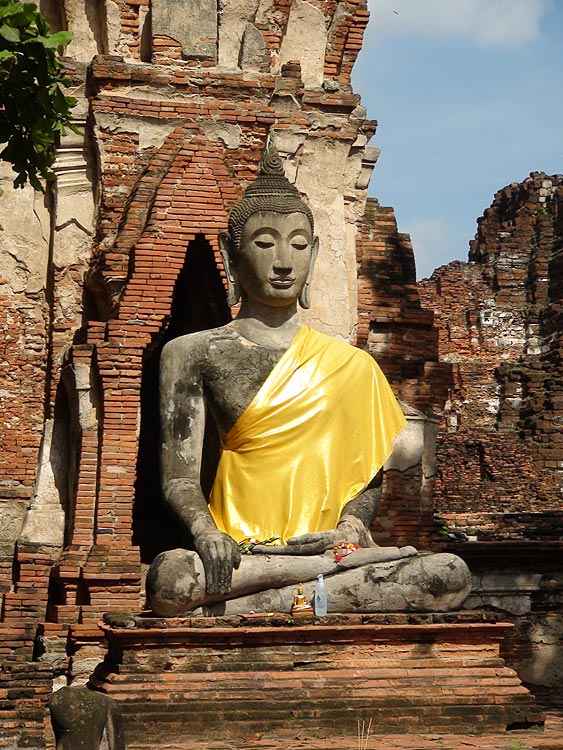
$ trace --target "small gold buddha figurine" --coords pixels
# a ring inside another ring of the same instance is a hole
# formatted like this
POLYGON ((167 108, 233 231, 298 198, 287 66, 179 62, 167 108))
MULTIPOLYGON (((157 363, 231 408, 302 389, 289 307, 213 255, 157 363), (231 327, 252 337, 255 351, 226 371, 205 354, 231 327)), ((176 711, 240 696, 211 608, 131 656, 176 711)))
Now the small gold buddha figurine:
POLYGON ((308 599, 303 590, 303 584, 299 582, 297 591, 294 595, 293 603, 291 609, 291 616, 305 616, 313 614, 313 609, 308 599))

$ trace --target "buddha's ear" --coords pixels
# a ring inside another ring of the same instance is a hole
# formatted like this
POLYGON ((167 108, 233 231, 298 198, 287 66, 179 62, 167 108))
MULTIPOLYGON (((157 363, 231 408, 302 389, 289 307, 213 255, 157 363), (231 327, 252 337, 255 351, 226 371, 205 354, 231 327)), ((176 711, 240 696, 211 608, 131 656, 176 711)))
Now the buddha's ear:
POLYGON ((319 242, 318 237, 314 237, 313 240, 311 250, 311 258, 306 281, 299 297, 299 304, 304 309, 310 309, 310 304, 311 286, 315 263, 317 257, 319 242))
POLYGON ((234 247, 231 236, 228 232, 220 232, 218 236, 219 247, 225 270, 227 282, 227 304, 232 307, 237 304, 240 298, 240 287, 234 261, 234 247))

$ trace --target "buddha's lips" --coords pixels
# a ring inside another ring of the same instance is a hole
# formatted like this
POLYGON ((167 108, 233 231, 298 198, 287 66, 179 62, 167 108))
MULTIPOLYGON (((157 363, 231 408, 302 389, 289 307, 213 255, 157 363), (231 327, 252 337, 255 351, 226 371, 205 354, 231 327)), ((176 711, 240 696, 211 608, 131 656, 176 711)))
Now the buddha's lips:
POLYGON ((269 279, 269 283, 275 288, 288 288, 292 286, 295 282, 296 278, 294 277, 274 277, 269 279))

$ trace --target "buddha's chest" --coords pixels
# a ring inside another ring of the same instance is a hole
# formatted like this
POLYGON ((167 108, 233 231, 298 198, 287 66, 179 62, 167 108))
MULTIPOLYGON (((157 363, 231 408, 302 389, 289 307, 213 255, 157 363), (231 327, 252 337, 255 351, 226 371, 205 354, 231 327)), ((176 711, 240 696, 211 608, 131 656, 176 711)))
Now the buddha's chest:
POLYGON ((203 374, 203 386, 207 405, 211 411, 221 434, 226 434, 236 422, 256 395, 283 354, 284 350, 255 345, 249 342, 228 338, 210 342, 203 374))

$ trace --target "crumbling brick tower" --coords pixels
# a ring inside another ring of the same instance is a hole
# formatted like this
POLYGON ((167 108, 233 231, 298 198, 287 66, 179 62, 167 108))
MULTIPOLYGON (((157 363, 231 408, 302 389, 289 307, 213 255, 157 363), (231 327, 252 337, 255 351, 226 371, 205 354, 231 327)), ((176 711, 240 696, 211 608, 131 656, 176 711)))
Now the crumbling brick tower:
POLYGON ((439 472, 435 490, 436 510, 444 521, 467 535, 484 539, 560 539, 563 521, 561 503, 563 454, 562 411, 563 407, 562 332, 563 177, 534 173, 522 183, 510 185, 497 193, 492 204, 478 221, 478 232, 471 244, 468 263, 454 262, 435 271, 431 278, 418 284, 424 306, 434 310, 440 331, 439 358, 453 365, 453 385, 446 411, 446 429, 439 435, 437 461, 439 472))

